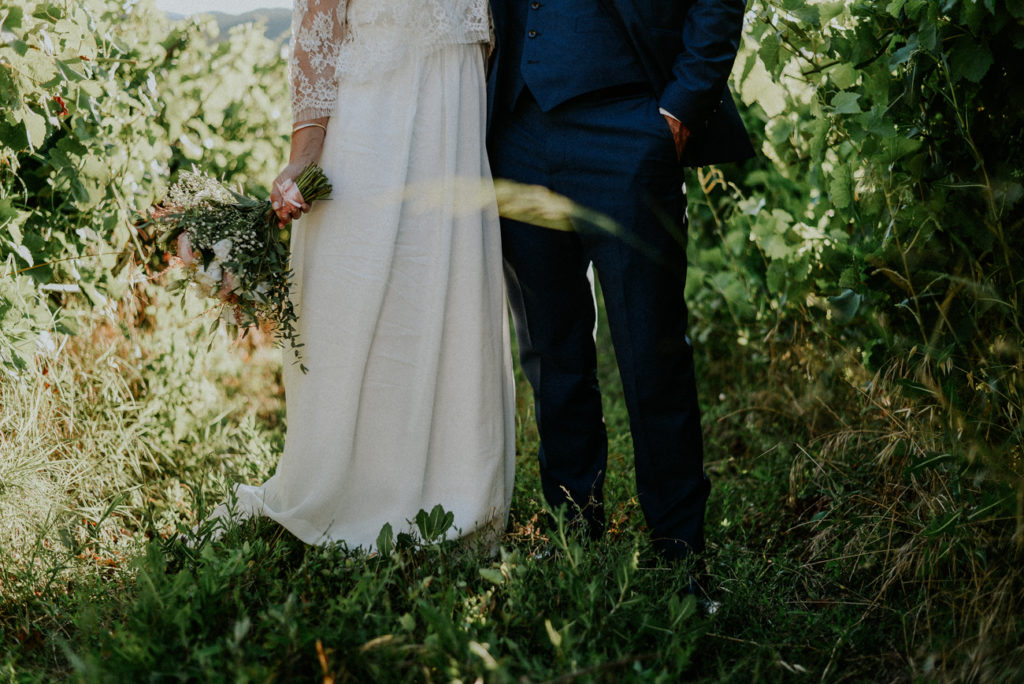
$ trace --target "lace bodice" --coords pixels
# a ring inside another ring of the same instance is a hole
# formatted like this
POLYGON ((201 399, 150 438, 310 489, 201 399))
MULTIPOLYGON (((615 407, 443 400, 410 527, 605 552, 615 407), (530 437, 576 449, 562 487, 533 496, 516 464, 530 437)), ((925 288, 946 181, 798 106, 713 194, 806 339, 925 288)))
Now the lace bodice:
POLYGON ((293 32, 291 70, 293 117, 296 122, 333 114, 339 79, 358 81, 368 80, 396 66, 401 60, 425 54, 443 45, 488 42, 489 36, 488 0, 295 0, 293 12, 293 32))

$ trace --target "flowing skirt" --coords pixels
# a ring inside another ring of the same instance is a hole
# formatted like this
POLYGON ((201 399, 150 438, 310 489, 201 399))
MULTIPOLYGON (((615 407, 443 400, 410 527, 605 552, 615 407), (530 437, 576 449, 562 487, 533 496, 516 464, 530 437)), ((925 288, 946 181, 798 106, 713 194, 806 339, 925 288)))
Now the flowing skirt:
POLYGON ((237 516, 268 515, 307 543, 343 542, 372 551, 383 524, 390 523, 396 533, 407 530, 418 511, 440 504, 456 517, 448 537, 504 530, 514 475, 514 402, 498 221, 484 143, 486 102, 481 46, 452 44, 370 82, 341 84, 338 104, 327 131, 320 164, 335 187, 331 199, 321 201, 293 226, 292 257, 295 275, 292 298, 298 310, 303 374, 289 352, 285 353, 287 432, 285 449, 274 475, 260 487, 237 485, 237 516))

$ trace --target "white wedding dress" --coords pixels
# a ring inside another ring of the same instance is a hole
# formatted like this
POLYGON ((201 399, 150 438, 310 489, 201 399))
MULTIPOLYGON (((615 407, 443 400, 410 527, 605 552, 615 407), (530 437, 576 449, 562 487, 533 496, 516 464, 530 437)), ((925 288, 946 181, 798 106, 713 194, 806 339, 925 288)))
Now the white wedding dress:
MULTIPOLYGON (((514 403, 497 213, 491 188, 485 145, 484 53, 489 31, 486 0, 298 0, 295 7, 292 70, 294 119, 300 121, 330 115, 320 163, 334 188, 331 198, 317 203, 292 229, 293 292, 305 375, 286 351, 284 370, 287 410, 287 442, 275 474, 261 486, 237 486, 233 517, 269 516, 307 543, 343 542, 372 551, 383 524, 390 523, 396 533, 407 530, 418 511, 440 504, 456 516, 450 535, 486 535, 493 544, 506 522, 514 474, 514 403), (490 201, 466 201, 476 193, 490 201)), ((214 516, 229 517, 223 508, 214 516)))

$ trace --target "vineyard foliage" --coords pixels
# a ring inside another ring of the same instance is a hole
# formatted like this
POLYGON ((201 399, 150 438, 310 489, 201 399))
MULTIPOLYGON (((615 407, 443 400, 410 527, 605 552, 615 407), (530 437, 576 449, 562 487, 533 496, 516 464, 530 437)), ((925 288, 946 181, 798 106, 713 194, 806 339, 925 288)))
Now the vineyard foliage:
POLYGON ((785 345, 797 329, 811 326, 836 362, 826 372, 825 384, 893 379, 899 397, 930 409, 942 448, 969 463, 984 463, 987 473, 1002 482, 1020 483, 1024 454, 1024 351, 1022 345, 1024 295, 1024 135, 1020 114, 1024 107, 1024 29, 1024 0, 912 0, 808 2, 801 0, 755 0, 748 15, 749 27, 733 79, 764 157, 742 169, 704 170, 699 174, 698 230, 688 291, 699 311, 694 335, 724 334, 743 345, 755 338, 785 345))
POLYGON ((742 168, 700 170, 691 201, 693 215, 688 296, 697 313, 691 334, 726 355, 740 355, 778 384, 775 396, 750 402, 817 435, 809 447, 799 446, 791 468, 788 507, 816 510, 798 558, 812 566, 829 556, 837 581, 862 586, 875 605, 891 605, 905 597, 916 603, 911 629, 952 645, 944 669, 952 677, 1000 679, 1003 664, 1024 662, 1019 621, 1024 585, 1024 349, 1024 88, 1024 0, 857 0, 853 1, 753 0, 733 83, 763 156, 742 168))
POLYGON ((56 335, 74 331, 76 310, 106 310, 145 277, 146 235, 137 230, 140 215, 162 198, 176 171, 196 165, 230 182, 269 183, 283 155, 289 115, 280 44, 266 39, 258 26, 237 27, 222 41, 212 20, 172 23, 148 1, 123 3, 105 0, 46 2, 31 0, 0 7, 0 351, 0 370, 8 374, 23 369, 37 351, 52 348, 56 335))

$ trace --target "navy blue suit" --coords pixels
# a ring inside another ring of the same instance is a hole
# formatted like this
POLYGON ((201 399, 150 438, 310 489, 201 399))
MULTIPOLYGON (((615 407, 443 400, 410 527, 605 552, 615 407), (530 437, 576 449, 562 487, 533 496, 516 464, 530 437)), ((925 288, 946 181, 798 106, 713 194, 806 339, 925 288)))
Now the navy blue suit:
POLYGON ((580 220, 572 233, 555 232, 503 219, 502 233, 506 278, 524 372, 533 386, 541 445, 538 454, 545 497, 552 506, 566 505, 597 537, 604 530, 603 483, 608 454, 592 335, 596 311, 586 273, 592 263, 601 284, 630 419, 639 497, 656 548, 670 559, 704 549, 703 516, 710 485, 703 471, 702 437, 685 303, 686 233, 683 166, 740 160, 753 153, 726 84, 740 37, 744 0, 491 0, 498 44, 488 83, 490 123, 488 144, 494 176, 547 187, 616 220, 623 230, 614 236, 580 220), (665 108, 692 131, 682 161, 677 158, 673 136, 658 108, 665 108))

